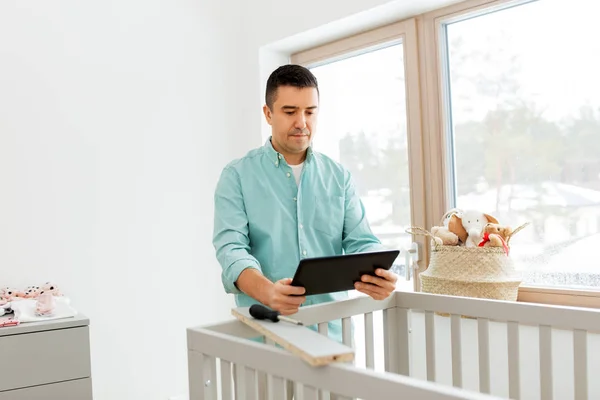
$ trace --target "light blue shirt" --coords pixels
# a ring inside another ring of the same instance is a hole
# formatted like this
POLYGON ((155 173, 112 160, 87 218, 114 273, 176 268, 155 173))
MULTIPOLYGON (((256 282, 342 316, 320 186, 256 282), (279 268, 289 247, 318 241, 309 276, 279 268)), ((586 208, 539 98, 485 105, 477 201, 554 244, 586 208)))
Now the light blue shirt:
MULTIPOLYGON (((275 151, 269 138, 263 146, 250 151, 243 157, 229 163, 223 170, 217 185, 214 198, 214 230, 213 243, 218 261, 222 268, 222 282, 226 292, 234 294, 238 306, 249 306, 258 302, 240 291, 234 283, 245 268, 255 268, 273 282, 285 278, 292 278, 301 259, 308 258, 380 250, 384 248, 371 230, 365 214, 365 209, 357 193, 350 173, 341 165, 328 157, 309 148, 298 185, 295 180, 292 169, 281 154, 275 151)), ((347 298, 347 291, 328 294, 307 296, 303 306, 347 298)), ((341 324, 339 320, 329 324, 330 336, 341 339, 341 324)))

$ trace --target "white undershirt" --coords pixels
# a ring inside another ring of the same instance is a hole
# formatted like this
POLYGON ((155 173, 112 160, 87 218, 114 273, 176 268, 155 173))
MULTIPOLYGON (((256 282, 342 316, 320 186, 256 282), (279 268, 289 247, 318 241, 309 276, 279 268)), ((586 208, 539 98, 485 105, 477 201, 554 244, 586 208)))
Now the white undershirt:
POLYGON ((297 185, 299 185, 300 178, 304 163, 300 163, 302 164, 294 165, 290 165, 292 169, 297 185))

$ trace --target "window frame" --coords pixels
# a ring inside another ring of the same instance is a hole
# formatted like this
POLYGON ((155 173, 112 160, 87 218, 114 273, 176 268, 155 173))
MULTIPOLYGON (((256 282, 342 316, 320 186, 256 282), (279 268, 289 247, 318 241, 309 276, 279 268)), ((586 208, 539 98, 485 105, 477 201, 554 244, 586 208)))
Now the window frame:
MULTIPOLYGON (((403 45, 405 77, 406 109, 407 122, 410 198, 412 223, 417 226, 426 226, 426 207, 424 163, 423 156, 421 98, 418 57, 417 32, 416 19, 408 19, 381 27, 291 55, 290 62, 311 67, 349 57, 387 44, 396 41, 401 41, 403 45)), ((427 244, 426 238, 420 236, 413 239, 420 249, 421 260, 414 264, 411 274, 413 279, 413 287, 416 292, 420 288, 419 273, 425 269, 428 263, 423 257, 426 253, 427 244)))
MULTIPOLYGON (((452 153, 452 132, 450 122, 449 80, 447 76, 447 47, 440 45, 446 41, 444 25, 496 11, 533 2, 539 0, 466 0, 368 31, 290 55, 291 62, 307 66, 312 66, 345 58, 357 52, 363 51, 393 40, 401 39, 404 45, 407 106, 409 178, 411 197, 411 216, 413 225, 426 228, 439 224, 442 216, 454 203, 455 178, 452 153)), ((600 308, 600 290, 581 290, 564 287, 520 285, 518 301, 558 305, 600 308)), ((416 235, 413 240, 419 244, 420 259, 413 271, 414 291, 420 291, 418 274, 428 267, 431 250, 427 239, 416 235)))

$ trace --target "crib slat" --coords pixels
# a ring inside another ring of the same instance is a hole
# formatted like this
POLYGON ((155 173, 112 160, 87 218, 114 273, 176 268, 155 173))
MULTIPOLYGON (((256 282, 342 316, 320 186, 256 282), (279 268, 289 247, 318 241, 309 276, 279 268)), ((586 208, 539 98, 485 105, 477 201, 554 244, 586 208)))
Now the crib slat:
MULTIPOLYGON (((328 322, 318 323, 318 330, 320 334, 327 336, 328 334, 328 322)), ((318 395, 320 400, 329 400, 330 397, 329 392, 320 390, 319 392, 318 390, 318 395)))
POLYGON ((287 398, 285 381, 283 378, 275 376, 269 376, 268 383, 268 390, 267 388, 268 396, 268 400, 279 400, 287 398))
POLYGON ((323 322, 318 324, 318 332, 323 335, 328 335, 328 324, 327 322, 323 322))
POLYGON ((508 358, 509 391, 509 397, 516 400, 520 399, 520 347, 519 326, 519 322, 507 322, 507 336, 508 358))
POLYGON ((342 336, 343 344, 352 347, 352 333, 351 318, 349 317, 345 317, 347 318, 342 318, 342 336))
POLYGON ((588 374, 587 367, 587 332, 583 330, 574 330, 573 335, 574 357, 574 390, 575 400, 588 400, 588 385, 587 378, 588 374))
POLYGON ((233 364, 233 372, 235 377, 234 381, 234 385, 235 395, 236 400, 246 400, 246 381, 245 366, 238 364, 233 364))
POLYGON ((478 318, 478 342, 479 364, 479 383, 481 392, 489 394, 490 392, 490 360, 489 337, 489 320, 485 318, 478 318))
POLYGON ((396 311, 398 324, 397 327, 398 353, 395 355, 398 359, 398 373, 403 375, 410 376, 410 331, 409 314, 410 310, 405 308, 397 308, 396 311))
POLYGON ((257 375, 255 370, 246 366, 245 370, 246 380, 245 378, 246 390, 246 400, 258 400, 257 389, 257 375))
POLYGON ((552 364, 552 328, 549 326, 539 326, 539 349, 540 371, 540 382, 541 398, 545 400, 553 400, 553 387, 552 364))
POLYGON ((394 309, 384 309, 383 313, 384 353, 384 367, 386 372, 399 373, 399 364, 398 366, 399 359, 398 354, 399 354, 398 323, 397 314, 394 309))
POLYGON ((311 386, 304 386, 303 389, 303 395, 302 399, 305 400, 319 400, 317 389, 311 386))
POLYGON ((426 357, 427 381, 435 381, 435 375, 436 370, 435 359, 435 326, 434 311, 426 311, 425 319, 426 353, 426 357))
POLYGON ((461 323, 461 315, 452 314, 451 317, 451 343, 452 365, 452 374, 453 386, 457 387, 462 388, 463 385, 462 380, 462 346, 461 323))
POLYGON ((225 360, 220 360, 221 380, 221 384, 222 400, 233 400, 233 395, 232 384, 233 386, 232 377, 232 367, 230 362, 225 360))
POLYGON ((365 344, 366 367, 374 370, 374 335, 373 316, 373 312, 364 313, 365 344))

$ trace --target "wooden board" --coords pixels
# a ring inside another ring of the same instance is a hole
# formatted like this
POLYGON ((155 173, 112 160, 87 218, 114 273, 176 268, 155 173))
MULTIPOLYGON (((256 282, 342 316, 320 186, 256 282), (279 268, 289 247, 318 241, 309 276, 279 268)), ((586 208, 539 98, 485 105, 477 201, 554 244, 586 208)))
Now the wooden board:
POLYGON ((350 347, 336 341, 305 326, 295 325, 288 322, 282 321, 275 323, 269 320, 258 320, 252 317, 249 313, 249 307, 232 308, 232 314, 241 321, 269 339, 278 344, 285 349, 298 356, 313 366, 321 366, 336 362, 350 362, 354 360, 354 350, 350 347))

